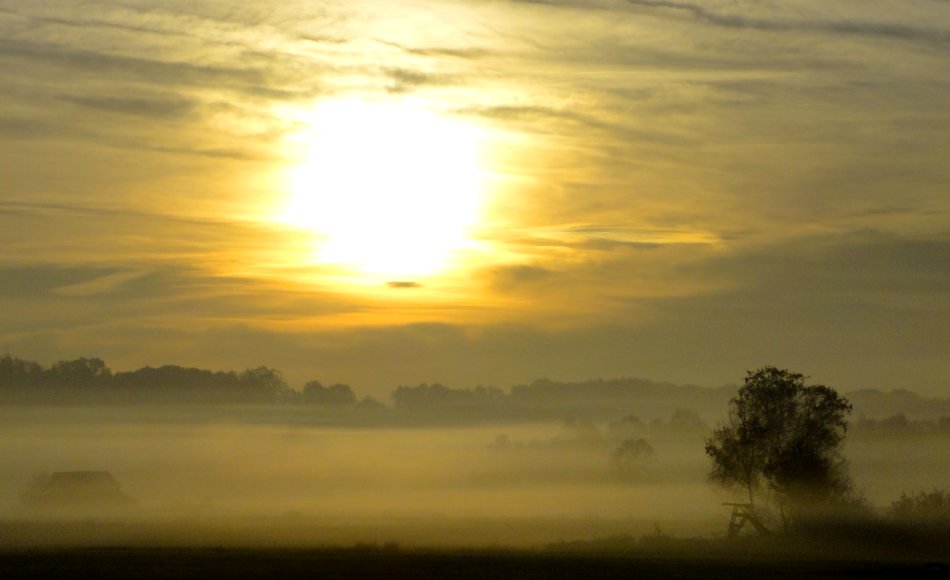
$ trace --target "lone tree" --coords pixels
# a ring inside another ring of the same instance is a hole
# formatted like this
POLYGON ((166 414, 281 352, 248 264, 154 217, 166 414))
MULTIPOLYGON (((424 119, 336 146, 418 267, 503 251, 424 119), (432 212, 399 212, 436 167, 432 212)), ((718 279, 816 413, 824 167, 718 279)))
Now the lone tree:
POLYGON ((655 457, 655 449, 644 439, 627 439, 611 452, 611 467, 615 474, 627 479, 632 479, 644 476, 649 465, 655 457))
POLYGON ((774 367, 767 366, 748 373, 737 395, 730 402, 728 418, 706 441, 705 450, 714 463, 709 478, 728 487, 738 487, 747 494, 750 507, 754 512, 757 498, 763 494, 776 504, 784 530, 803 510, 850 502, 852 486, 841 450, 847 426, 846 416, 851 412, 851 404, 833 389, 822 385, 805 385, 803 375, 774 367))

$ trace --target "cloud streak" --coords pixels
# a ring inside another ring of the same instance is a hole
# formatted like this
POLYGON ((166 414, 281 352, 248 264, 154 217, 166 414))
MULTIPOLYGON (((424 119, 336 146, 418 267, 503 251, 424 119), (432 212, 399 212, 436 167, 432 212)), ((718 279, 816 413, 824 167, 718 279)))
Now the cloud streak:
POLYGON ((909 26, 884 22, 815 20, 805 19, 768 19, 718 12, 697 4, 664 0, 625 0, 628 4, 639 7, 662 10, 687 14, 696 20, 719 27, 776 32, 814 32, 893 39, 902 41, 917 42, 950 48, 950 30, 909 26))
POLYGON ((184 86, 205 86, 212 84, 243 88, 250 91, 260 90, 268 84, 267 75, 263 70, 252 68, 204 65, 182 62, 117 55, 65 47, 19 41, 0 40, 0 56, 32 63, 50 64, 59 67, 67 67, 77 73, 84 73, 98 75, 114 75, 120 78, 146 80, 156 83, 184 86))
POLYGON ((183 98, 169 98, 165 97, 143 98, 98 97, 65 95, 61 99, 91 109, 136 116, 164 119, 186 118, 195 111, 196 103, 183 98))

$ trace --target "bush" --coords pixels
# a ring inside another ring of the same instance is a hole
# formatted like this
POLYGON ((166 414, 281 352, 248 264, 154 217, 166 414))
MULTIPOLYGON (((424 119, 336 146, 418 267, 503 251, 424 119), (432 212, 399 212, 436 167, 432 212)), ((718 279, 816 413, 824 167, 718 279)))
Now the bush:
POLYGON ((891 504, 891 514, 894 519, 904 522, 936 526, 950 530, 950 493, 937 489, 927 492, 918 492, 912 495, 902 494, 898 500, 891 504))

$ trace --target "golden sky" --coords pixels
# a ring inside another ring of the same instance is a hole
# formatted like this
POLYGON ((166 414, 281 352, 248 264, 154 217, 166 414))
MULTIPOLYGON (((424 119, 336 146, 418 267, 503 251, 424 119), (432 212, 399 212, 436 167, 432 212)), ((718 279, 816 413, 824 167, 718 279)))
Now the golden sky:
POLYGON ((796 369, 837 388, 909 388, 942 396, 950 393, 950 3, 942 0, 667 1, 663 0, 221 1, 0 0, 0 342, 10 354, 44 361, 99 355, 117 370, 170 363, 225 369, 276 366, 297 386, 308 379, 350 383, 357 391, 382 394, 398 384, 440 381, 455 386, 628 376, 711 385, 739 381, 746 370, 768 364, 796 369))

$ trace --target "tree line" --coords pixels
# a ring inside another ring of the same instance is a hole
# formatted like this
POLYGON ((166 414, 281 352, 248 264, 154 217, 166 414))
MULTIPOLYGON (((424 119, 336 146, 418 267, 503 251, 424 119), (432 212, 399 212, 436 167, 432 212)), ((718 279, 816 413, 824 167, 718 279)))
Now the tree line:
MULTIPOLYGON (((290 387, 279 370, 264 366, 239 371, 217 371, 169 364, 157 367, 148 366, 131 371, 113 372, 103 359, 93 357, 59 361, 47 367, 37 362, 6 355, 0 357, 0 398, 8 402, 51 401, 71 402, 150 401, 215 401, 241 403, 296 403, 339 407, 360 406, 378 408, 383 406, 369 397, 359 397, 349 385, 337 383, 325 386, 319 380, 311 380, 298 389, 290 387)), ((566 408, 575 417, 597 418, 614 416, 617 409, 643 404, 640 408, 657 416, 666 415, 678 408, 697 405, 712 408, 726 400, 728 390, 660 383, 639 379, 594 380, 575 383, 564 383, 541 379, 525 385, 516 385, 508 392, 496 387, 453 388, 437 383, 423 383, 415 386, 399 385, 391 392, 392 408, 406 415, 435 417, 450 421, 469 419, 565 418, 566 408)))
POLYGON ((275 402, 291 398, 295 392, 289 387, 278 370, 263 366, 238 372, 224 372, 170 365, 158 367, 144 367, 133 371, 113 372, 102 359, 84 357, 73 360, 62 360, 46 368, 34 361, 29 361, 6 355, 0 358, 0 390, 7 400, 21 400, 98 401, 147 399, 152 400, 185 400, 275 402))
MULTIPOLYGON (((505 390, 492 386, 457 388, 437 383, 423 383, 415 386, 401 385, 390 391, 390 405, 385 405, 367 396, 359 396, 348 384, 325 384, 313 379, 299 388, 290 387, 278 369, 262 366, 239 371, 216 371, 170 364, 119 372, 112 371, 103 359, 93 357, 59 361, 49 366, 4 354, 0 359, 0 403, 81 403, 142 402, 300 405, 333 409, 388 410, 407 420, 439 424, 474 422, 540 420, 562 421, 566 420, 609 421, 617 418, 617 412, 635 413, 646 420, 670 416, 679 409, 691 409, 709 424, 715 422, 738 387, 731 385, 713 388, 628 378, 563 382, 541 379, 505 390)), ((928 399, 902 389, 888 393, 866 390, 847 395, 859 410, 855 432, 946 434, 950 428, 950 399, 928 399), (860 416, 865 413, 885 418, 879 419, 860 416), (917 416, 911 420, 900 412, 917 416)))

